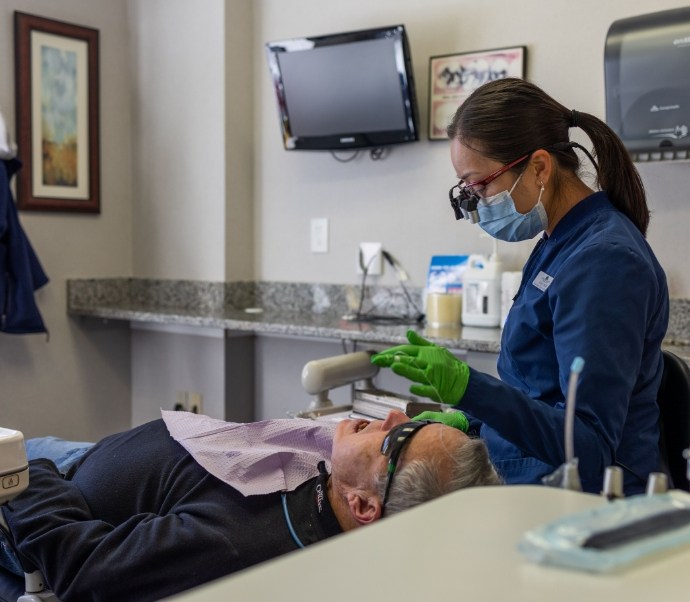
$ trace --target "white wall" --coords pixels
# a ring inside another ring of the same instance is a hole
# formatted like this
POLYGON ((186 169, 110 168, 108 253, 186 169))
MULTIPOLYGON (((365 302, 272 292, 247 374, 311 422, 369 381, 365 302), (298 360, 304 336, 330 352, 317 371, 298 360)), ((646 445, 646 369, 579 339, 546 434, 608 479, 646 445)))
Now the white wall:
MULTIPOLYGON (((605 112, 603 63, 605 36, 611 23, 620 18, 687 5, 680 0, 594 0, 562 1, 524 0, 518 3, 498 0, 471 1, 467 0, 353 0, 346 2, 307 0, 261 0, 255 54, 257 81, 256 188, 257 278, 267 280, 348 283, 356 283, 355 260, 359 241, 380 241, 406 267, 416 285, 423 286, 430 255, 491 251, 490 240, 479 237, 479 229, 453 219, 446 195, 455 178, 445 141, 424 141, 396 147, 384 162, 372 162, 365 155, 349 163, 338 163, 327 153, 283 151, 273 93, 261 45, 271 40, 404 23, 410 39, 420 111, 422 133, 427 131, 429 56, 525 44, 528 49, 527 76, 566 105, 604 118, 605 112), (311 217, 327 217, 330 221, 331 251, 325 255, 309 253, 309 223, 311 217)), ((690 269, 684 253, 685 225, 690 219, 690 201, 687 197, 690 163, 642 165, 641 169, 653 215, 648 237, 668 274, 672 296, 690 297, 690 269)), ((517 268, 523 263, 534 243, 501 244, 500 251, 517 268)), ((396 283, 389 269, 380 280, 384 284, 396 283)))
POLYGON ((72 215, 64 213, 20 213, 20 220, 50 279, 49 283, 37 292, 36 298, 50 333, 50 341, 39 335, 18 336, 0 334, 0 422, 1 426, 21 429, 29 436, 49 433, 79 439, 97 437, 128 426, 130 415, 129 335, 125 324, 90 323, 69 319, 66 313, 66 279, 76 277, 107 277, 129 275, 132 270, 132 230, 130 77, 127 44, 127 17, 124 3, 107 0, 0 0, 0 103, 11 133, 15 139, 14 55, 13 14, 15 10, 95 28, 100 31, 100 72, 101 202, 102 210, 99 215, 72 215))

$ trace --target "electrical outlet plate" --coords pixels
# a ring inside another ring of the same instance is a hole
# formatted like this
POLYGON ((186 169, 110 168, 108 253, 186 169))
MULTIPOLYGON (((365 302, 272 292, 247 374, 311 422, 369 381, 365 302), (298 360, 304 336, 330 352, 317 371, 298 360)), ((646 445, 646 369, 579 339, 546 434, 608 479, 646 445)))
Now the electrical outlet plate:
POLYGON ((197 414, 203 414, 203 395, 198 392, 190 392, 188 395, 188 407, 190 412, 197 414))
POLYGON ((173 408, 176 411, 188 411, 187 402, 187 398, 188 394, 186 391, 178 390, 176 393, 176 399, 173 408))
POLYGON ((367 275, 374 276, 382 275, 383 269, 382 242, 362 242, 359 246, 357 261, 357 274, 363 274, 362 266, 367 267, 367 275))
POLYGON ((176 394, 176 401, 173 409, 179 411, 185 411, 199 414, 203 414, 203 395, 198 392, 185 391, 179 390, 176 394))

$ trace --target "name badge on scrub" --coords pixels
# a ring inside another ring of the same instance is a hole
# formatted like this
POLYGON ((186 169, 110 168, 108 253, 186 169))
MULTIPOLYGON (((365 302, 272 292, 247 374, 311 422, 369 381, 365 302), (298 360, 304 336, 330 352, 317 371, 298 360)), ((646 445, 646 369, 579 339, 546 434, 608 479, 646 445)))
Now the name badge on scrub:
POLYGON ((554 277, 549 275, 542 271, 540 271, 535 278, 532 283, 536 287, 542 291, 546 291, 553 281, 554 277))

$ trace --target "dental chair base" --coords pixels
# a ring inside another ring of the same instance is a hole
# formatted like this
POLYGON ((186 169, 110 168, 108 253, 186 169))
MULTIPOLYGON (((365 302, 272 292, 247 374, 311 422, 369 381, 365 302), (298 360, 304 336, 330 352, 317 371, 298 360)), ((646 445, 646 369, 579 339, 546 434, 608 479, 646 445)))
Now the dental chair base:
POLYGON ((59 600, 52 591, 46 589, 43 577, 39 570, 32 573, 25 573, 25 586, 26 592, 17 599, 17 602, 59 602, 59 600))
POLYGON ((26 489, 29 479, 28 464, 25 451, 23 434, 18 431, 0 427, 0 504, 7 502, 26 489))
MULTIPOLYGON (((23 435, 20 431, 13 430, 0 427, 0 505, 8 502, 25 490, 29 482, 29 471, 23 435)), ((19 586, 14 584, 20 582, 21 578, 2 570, 0 577, 0 600, 23 602, 60 602, 54 593, 47 589, 42 574, 38 571, 31 573, 25 573, 24 587, 18 590, 19 586), (8 588, 4 587, 4 581, 10 581, 8 588)), ((7 526, 0 511, 0 527, 7 532, 7 526)))

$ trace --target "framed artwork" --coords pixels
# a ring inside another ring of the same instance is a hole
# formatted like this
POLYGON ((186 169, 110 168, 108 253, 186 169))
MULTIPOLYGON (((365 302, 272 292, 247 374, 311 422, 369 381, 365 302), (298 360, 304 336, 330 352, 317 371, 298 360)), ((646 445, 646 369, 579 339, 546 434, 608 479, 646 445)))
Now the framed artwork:
POLYGON ((525 78, 526 46, 519 46, 430 57, 429 108, 429 139, 434 140, 447 140, 446 129, 456 110, 475 89, 486 82, 507 77, 525 78))
POLYGON ((98 30, 27 14, 14 12, 15 42, 16 134, 19 158, 24 166, 17 174, 17 207, 26 210, 100 213, 99 96, 99 35, 98 30))

